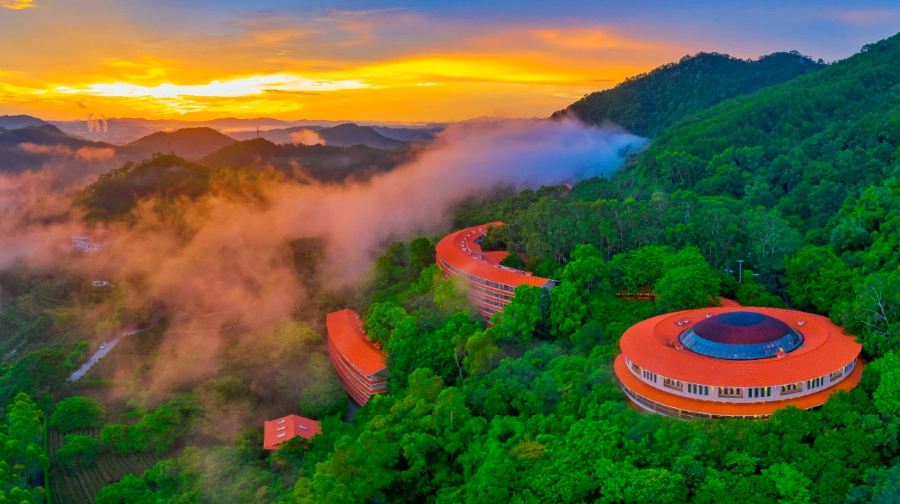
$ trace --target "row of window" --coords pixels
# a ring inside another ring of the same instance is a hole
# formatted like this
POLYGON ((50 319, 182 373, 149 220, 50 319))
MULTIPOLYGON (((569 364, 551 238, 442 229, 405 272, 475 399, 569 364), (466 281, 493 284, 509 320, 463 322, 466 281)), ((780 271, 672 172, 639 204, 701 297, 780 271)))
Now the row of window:
MULTIPOLYGON (((765 398, 772 397, 772 386, 764 387, 717 387, 717 396, 723 398, 743 398, 745 393, 747 398, 765 398)), ((684 391, 686 386, 687 394, 709 396, 709 386, 683 382, 672 378, 663 377, 663 386, 676 391, 684 391)), ((826 375, 813 379, 807 380, 804 388, 804 382, 791 383, 779 386, 780 395, 790 395, 824 386, 826 382, 826 375)), ((626 364, 630 366, 633 372, 648 382, 657 383, 657 375, 647 369, 643 369, 637 364, 626 358, 626 364)), ((834 382, 854 368, 855 360, 842 368, 830 373, 830 382, 834 382)))
POLYGON ((683 418, 704 418, 708 419, 719 418, 738 418, 753 419, 764 418, 768 415, 720 415, 697 412, 682 409, 669 406, 653 401, 631 391, 624 387, 625 394, 631 399, 649 409, 669 416, 683 418))
POLYGON ((451 272, 464 278, 469 281, 487 286, 498 290, 502 290, 508 292, 514 292, 515 288, 509 285, 481 278, 463 271, 447 263, 443 258, 439 258, 441 265, 451 272))
POLYGON ((488 296, 501 299, 508 301, 507 302, 512 300, 514 296, 507 294, 498 292, 491 290, 475 285, 471 285, 470 290, 484 296, 488 296))

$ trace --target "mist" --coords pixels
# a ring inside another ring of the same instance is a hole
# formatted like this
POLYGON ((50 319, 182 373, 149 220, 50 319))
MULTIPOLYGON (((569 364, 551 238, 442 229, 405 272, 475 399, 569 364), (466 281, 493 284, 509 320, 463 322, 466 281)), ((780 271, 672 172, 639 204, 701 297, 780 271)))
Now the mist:
POLYGON ((152 200, 141 203, 127 223, 113 223, 108 226, 112 239, 101 253, 74 256, 64 252, 69 237, 86 228, 77 212, 67 209, 68 197, 37 185, 29 191, 27 178, 0 177, 0 198, 18 198, 20 204, 10 205, 0 200, 0 269, 23 261, 33 268, 68 267, 86 276, 133 284, 128 291, 134 304, 150 299, 164 300, 171 326, 158 351, 151 389, 162 392, 203 378, 216 371, 216 350, 222 342, 217 329, 225 324, 243 324, 252 329, 290 315, 311 298, 297 280, 288 243, 296 238, 322 237, 327 252, 321 269, 326 287, 354 286, 364 279, 373 262, 387 242, 421 234, 447 231, 451 207, 465 198, 498 188, 522 189, 565 183, 609 173, 621 167, 627 154, 643 147, 644 139, 617 129, 589 127, 575 121, 515 120, 511 121, 457 124, 446 129, 410 163, 365 181, 334 185, 271 181, 262 186, 263 204, 213 195, 178 203, 180 220, 177 227, 158 216, 152 200))

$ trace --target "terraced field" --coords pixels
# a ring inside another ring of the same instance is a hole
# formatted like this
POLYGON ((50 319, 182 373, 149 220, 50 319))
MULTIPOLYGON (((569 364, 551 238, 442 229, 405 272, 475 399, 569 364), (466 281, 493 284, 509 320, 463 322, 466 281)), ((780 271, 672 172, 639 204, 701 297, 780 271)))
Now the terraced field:
MULTIPOLYGON (((64 469, 55 464, 57 450, 62 446, 64 434, 54 431, 50 431, 48 444, 50 460, 54 463, 50 475, 50 487, 53 503, 58 504, 93 503, 97 492, 103 486, 109 483, 117 481, 127 474, 141 474, 159 460, 158 456, 152 453, 145 453, 122 455, 104 451, 98 456, 96 464, 90 467, 74 470, 64 469)), ((87 429, 73 432, 77 434, 91 435, 99 439, 100 429, 87 429)))
POLYGON ((66 313, 59 287, 52 282, 44 280, 39 280, 34 283, 30 292, 16 297, 0 306, 0 362, 8 362, 17 356, 39 347, 70 347, 83 338, 90 338, 92 327, 80 321, 67 321, 76 319, 66 313), (23 325, 46 324, 48 337, 33 342, 28 337, 29 331, 19 330, 23 325))

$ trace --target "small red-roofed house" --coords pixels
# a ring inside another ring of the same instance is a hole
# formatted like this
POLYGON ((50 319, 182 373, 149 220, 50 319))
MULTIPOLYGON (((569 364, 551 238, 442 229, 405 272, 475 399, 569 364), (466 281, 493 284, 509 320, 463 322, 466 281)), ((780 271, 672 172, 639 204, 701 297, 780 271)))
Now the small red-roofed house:
POLYGON ((299 437, 308 440, 321 433, 321 427, 319 422, 314 420, 296 415, 289 415, 284 417, 264 422, 264 449, 269 450, 276 450, 280 448, 281 444, 292 438, 299 437))

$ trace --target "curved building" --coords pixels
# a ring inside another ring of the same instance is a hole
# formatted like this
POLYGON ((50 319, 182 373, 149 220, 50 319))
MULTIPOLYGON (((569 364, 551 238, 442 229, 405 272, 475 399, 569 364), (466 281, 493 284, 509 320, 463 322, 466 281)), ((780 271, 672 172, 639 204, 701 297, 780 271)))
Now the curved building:
POLYGON ((326 317, 327 343, 329 358, 338 374, 348 395, 359 405, 365 404, 371 396, 386 391, 387 370, 384 353, 375 344, 371 342, 363 331, 361 318, 354 310, 345 309, 329 313, 326 317))
POLYGON ((464 278, 468 283, 470 299, 478 307, 481 314, 489 319, 512 300, 515 289, 522 284, 551 289, 555 285, 555 281, 533 275, 528 272, 504 266, 500 264, 510 253, 505 251, 482 251, 480 244, 490 227, 503 225, 501 221, 472 227, 453 232, 440 240, 436 246, 436 263, 448 276, 464 278))
POLYGON ((644 409, 672 416, 694 418, 745 417, 767 417, 786 405, 806 409, 822 405, 833 392, 854 388, 862 375, 861 346, 826 317, 786 309, 728 306, 669 313, 642 321, 625 331, 620 341, 621 354, 616 359, 614 369, 625 392, 634 403, 644 409))

